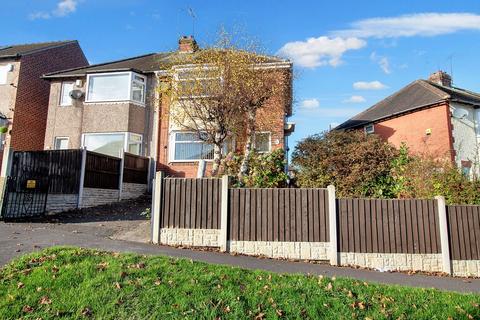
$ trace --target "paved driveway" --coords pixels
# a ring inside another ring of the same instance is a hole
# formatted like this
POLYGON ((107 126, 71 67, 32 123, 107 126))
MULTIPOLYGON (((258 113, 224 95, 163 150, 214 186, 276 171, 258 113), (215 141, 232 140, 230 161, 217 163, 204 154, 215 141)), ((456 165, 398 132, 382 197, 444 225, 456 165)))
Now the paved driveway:
POLYGON ((367 270, 337 267, 333 267, 326 264, 315 264, 300 262, 293 262, 232 255, 215 252, 207 252, 153 245, 148 243, 118 240, 133 232, 140 241, 148 238, 148 223, 145 225, 145 217, 140 214, 148 205, 149 201, 145 200, 114 207, 107 207, 90 211, 82 216, 75 216, 61 215, 52 220, 40 222, 6 223, 0 221, 0 265, 4 265, 16 256, 54 245, 71 245, 104 250, 122 252, 134 252, 142 254, 165 255, 173 257, 184 257, 198 261, 235 266, 251 269, 261 269, 274 272, 287 273, 306 273, 330 276, 341 276, 382 283, 386 283, 464 292, 475 292, 480 293, 480 279, 466 279, 446 277, 437 277, 422 275, 409 275, 401 273, 385 273, 367 270))

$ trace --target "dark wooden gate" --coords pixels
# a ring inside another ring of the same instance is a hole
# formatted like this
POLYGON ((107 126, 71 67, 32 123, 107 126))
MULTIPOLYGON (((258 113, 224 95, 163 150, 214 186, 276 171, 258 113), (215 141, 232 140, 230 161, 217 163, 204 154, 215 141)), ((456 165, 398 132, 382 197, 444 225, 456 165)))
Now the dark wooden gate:
POLYGON ((11 174, 7 178, 2 209, 2 219, 8 219, 29 218, 43 216, 45 213, 49 184, 49 175, 48 156, 46 153, 18 152, 13 152, 11 174))
POLYGON ((48 194, 78 194, 81 168, 82 150, 47 150, 45 151, 17 151, 13 153, 10 173, 6 181, 6 185, 1 213, 3 219, 29 218, 42 216, 45 214, 48 194))

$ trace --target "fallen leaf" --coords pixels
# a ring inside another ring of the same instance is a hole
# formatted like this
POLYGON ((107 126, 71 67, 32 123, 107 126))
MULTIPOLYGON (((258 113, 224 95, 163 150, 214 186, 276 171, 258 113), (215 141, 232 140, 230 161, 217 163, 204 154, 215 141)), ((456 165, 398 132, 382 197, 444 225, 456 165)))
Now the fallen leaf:
POLYGON ((17 287, 19 289, 24 287, 24 283, 20 282, 18 282, 17 287))
POLYGON ((93 314, 91 309, 87 307, 86 307, 81 311, 83 312, 81 312, 83 316, 88 317, 92 316, 92 314, 93 314))
POLYGON ((26 313, 30 313, 34 311, 32 307, 28 305, 24 305, 22 309, 22 311, 26 313))
POLYGON ((48 298, 48 296, 44 296, 39 300, 39 304, 46 305, 47 305, 52 303, 51 299, 48 298))
POLYGON ((259 314, 255 316, 255 320, 261 320, 265 318, 265 314, 263 313, 259 313, 259 314))
POLYGON ((116 289, 121 289, 121 286, 119 282, 115 282, 115 285, 116 289))
POLYGON ((331 282, 329 282, 325 289, 325 290, 329 291, 332 290, 333 286, 331 282))

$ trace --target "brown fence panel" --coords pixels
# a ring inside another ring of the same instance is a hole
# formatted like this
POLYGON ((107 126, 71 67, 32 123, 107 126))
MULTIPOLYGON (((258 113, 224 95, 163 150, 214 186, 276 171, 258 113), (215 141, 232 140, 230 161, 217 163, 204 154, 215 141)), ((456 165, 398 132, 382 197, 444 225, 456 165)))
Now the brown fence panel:
POLYGON ((124 165, 123 182, 130 183, 147 184, 148 180, 149 158, 136 155, 128 153, 124 153, 124 165))
POLYGON ((466 205, 449 205, 447 208, 447 215, 449 231, 450 245, 451 255, 453 260, 476 260, 480 259, 480 206, 466 205))
POLYGON ((398 200, 359 199, 343 198, 337 200, 339 239, 340 252, 385 253, 440 253, 440 247, 439 224, 437 216, 437 202, 433 200, 404 199, 398 200))
POLYGON ((326 189, 246 189, 229 189, 229 214, 230 218, 229 225, 229 239, 240 241, 254 241, 325 242, 329 241, 328 212, 328 197, 326 189))
POLYGON ((114 189, 118 189, 119 187, 121 159, 114 157, 89 151, 87 151, 85 173, 84 187, 93 188, 114 189))
POLYGON ((162 188, 162 203, 160 224, 162 228, 172 227, 191 229, 220 229, 221 192, 221 179, 215 178, 194 179, 176 178, 164 178, 162 188))

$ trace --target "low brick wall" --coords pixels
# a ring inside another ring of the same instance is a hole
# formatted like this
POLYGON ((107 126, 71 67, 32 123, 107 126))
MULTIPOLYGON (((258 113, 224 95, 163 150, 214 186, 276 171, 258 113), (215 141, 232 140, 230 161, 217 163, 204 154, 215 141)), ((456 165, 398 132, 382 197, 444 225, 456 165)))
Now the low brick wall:
POLYGON ((218 238, 219 240, 220 230, 218 229, 191 229, 169 228, 162 228, 160 231, 160 242, 161 244, 178 246, 177 245, 200 247, 218 247, 219 245, 218 238))
POLYGON ((387 271, 415 271, 438 272, 442 272, 442 254, 412 254, 390 253, 340 253, 340 265, 349 266, 347 265, 364 267, 387 271))
POLYGON ((46 211, 49 214, 57 213, 65 211, 72 210, 77 208, 78 198, 78 194, 48 194, 47 198, 46 211))
POLYGON ((231 253, 239 253, 249 255, 259 255, 274 258, 296 259, 317 260, 328 260, 329 246, 330 246, 329 242, 290 242, 268 241, 229 241, 229 248, 231 253))
POLYGON ((122 192, 121 196, 122 200, 127 199, 134 199, 139 197, 143 195, 147 192, 147 184, 126 183, 123 183, 122 192))
POLYGON ((453 275, 457 276, 468 277, 479 277, 480 275, 480 260, 452 260, 452 267, 453 275))
POLYGON ((114 189, 110 189, 88 188, 84 188, 83 193, 82 202, 80 206, 82 208, 91 207, 118 202, 119 196, 119 191, 114 189))

